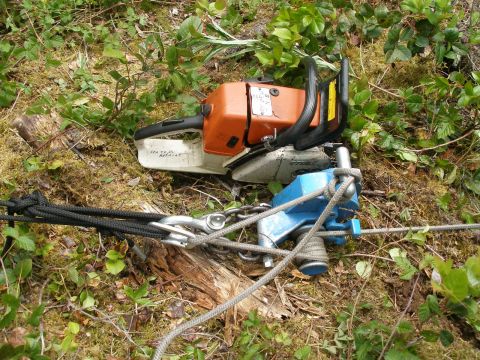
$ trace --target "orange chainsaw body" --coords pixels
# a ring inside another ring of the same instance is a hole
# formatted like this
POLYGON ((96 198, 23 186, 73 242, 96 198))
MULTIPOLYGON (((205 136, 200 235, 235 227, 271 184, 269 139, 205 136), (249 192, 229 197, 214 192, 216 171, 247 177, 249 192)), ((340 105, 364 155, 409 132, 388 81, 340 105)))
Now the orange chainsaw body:
MULTIPOLYGON (((304 90, 259 83, 237 82, 222 84, 205 99, 203 103, 211 105, 211 112, 205 117, 203 130, 204 142, 204 151, 213 154, 231 156, 236 155, 252 144, 259 144, 265 136, 272 136, 292 126, 301 114, 305 99, 305 94, 304 90)), ((311 129, 318 126, 320 101, 318 101, 315 115, 310 125, 311 129)))

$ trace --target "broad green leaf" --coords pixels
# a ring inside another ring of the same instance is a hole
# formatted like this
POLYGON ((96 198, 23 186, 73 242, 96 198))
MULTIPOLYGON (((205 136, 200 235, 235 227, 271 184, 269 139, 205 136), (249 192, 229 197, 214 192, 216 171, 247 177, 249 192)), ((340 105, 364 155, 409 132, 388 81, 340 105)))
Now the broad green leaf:
POLYGON ((76 284, 78 286, 80 286, 81 280, 81 279, 77 270, 75 267, 69 267, 67 271, 68 271, 69 276, 70 280, 76 284))
POLYGON ((120 259, 124 257, 122 254, 117 251, 112 249, 107 252, 105 256, 109 259, 111 260, 115 260, 120 259))
POLYGON ((418 308, 418 313, 419 319, 421 322, 425 322, 429 320, 430 319, 432 315, 428 305, 427 303, 422 303, 418 308))
POLYGON ((19 237, 18 229, 13 227, 8 226, 3 229, 3 235, 6 237, 11 237, 14 239, 16 239, 18 237, 19 237))
POLYGON ((2 52, 6 53, 10 51, 11 47, 10 43, 7 41, 3 40, 1 41, 0 42, 0 52, 2 52))
POLYGON ((200 18, 196 16, 191 16, 184 20, 180 26, 177 32, 177 36, 178 40, 184 40, 189 38, 193 35, 195 35, 201 33, 202 29, 202 22, 200 18))
POLYGON ((371 119, 372 120, 376 117, 379 104, 378 103, 376 100, 373 100, 369 102, 364 106, 363 111, 364 115, 371 119))
POLYGON ((178 66, 178 59, 179 57, 177 49, 175 46, 169 46, 167 49, 165 56, 168 64, 171 67, 175 67, 177 64, 178 66))
POLYGON ((388 51, 386 55, 386 59, 387 63, 392 63, 398 60, 402 61, 406 61, 410 59, 412 55, 411 51, 406 46, 399 44, 397 44, 393 50, 388 51))
POLYGON ((480 195, 480 181, 473 179, 466 179, 464 182, 464 186, 471 191, 478 195, 480 195))
POLYGON ((450 192, 446 192, 445 194, 440 197, 436 199, 437 204, 440 208, 440 209, 444 211, 448 211, 449 209, 449 204, 450 204, 452 200, 452 196, 450 192))
POLYGON ((148 295, 148 282, 143 283, 138 289, 134 291, 134 297, 135 299, 139 299, 148 295))
POLYGON ((15 238, 15 246, 21 249, 28 251, 34 251, 35 249, 35 243, 33 239, 30 236, 26 235, 22 235, 15 238))
POLYGON ((409 321, 403 320, 398 324, 396 331, 400 334, 406 334, 410 333, 414 331, 414 327, 413 326, 409 321))
POLYGON ((123 62, 126 62, 126 58, 124 52, 118 49, 112 47, 106 46, 103 51, 103 56, 117 59, 123 62))
POLYGON ((5 313, 1 319, 0 320, 0 329, 3 329, 10 325, 15 319, 18 307, 20 306, 20 300, 11 294, 5 293, 0 298, 1 302, 5 305, 6 309, 5 308, 5 313))
POLYGON ((227 5, 227 1, 225 0, 216 0, 215 3, 215 7, 217 10, 221 10, 225 9, 227 5))
POLYGON ((356 93, 354 96, 354 103, 357 105, 363 104, 365 101, 369 99, 372 94, 371 90, 365 89, 361 91, 356 93))
POLYGON ((417 36, 415 40, 415 45, 421 48, 424 48, 428 46, 429 44, 429 39, 427 37, 421 36, 417 36))
POLYGON ((480 256, 476 255, 478 256, 473 256, 467 259, 465 263, 465 268, 467 272, 467 276, 470 288, 472 295, 476 297, 480 296, 480 256))
POLYGON ((107 97, 105 96, 103 96, 102 101, 102 106, 108 109, 109 110, 113 110, 115 105, 113 101, 107 97))
POLYGON ((28 319, 28 323, 31 325, 36 327, 39 326, 41 317, 43 314, 45 307, 45 306, 46 305, 42 304, 38 306, 32 311, 32 313, 28 319))
POLYGON ((292 344, 292 340, 286 331, 281 331, 281 332, 276 334, 274 338, 274 340, 278 343, 288 346, 292 344))
POLYGON ((87 294, 82 302, 82 307, 86 309, 93 307, 95 305, 95 301, 93 297, 91 295, 87 294))
POLYGON ((69 322, 67 328, 68 326, 68 330, 70 333, 75 335, 79 333, 80 329, 80 325, 78 323, 74 322, 69 322))
POLYGON ((123 260, 115 260, 107 259, 106 264, 106 269, 107 273, 109 273, 115 275, 119 274, 125 267, 126 266, 123 260))
POLYGON ((294 354, 294 358, 298 360, 305 360, 309 359, 311 352, 311 347, 308 345, 306 345, 296 350, 294 354))
POLYGON ((387 360, 420 360, 420 358, 411 352, 407 349, 403 349, 391 348, 386 353, 384 359, 387 360))
POLYGON ((441 330, 439 336, 440 342, 441 342, 443 346, 447 347, 453 343, 454 339, 453 335, 447 330, 441 330))
POLYGON ((405 0, 401 2, 401 9, 410 11, 411 12, 416 14, 420 14, 423 13, 428 6, 430 2, 429 0, 405 0))
POLYGON ((288 40, 292 40, 292 34, 290 30, 285 28, 275 28, 275 30, 271 33, 275 36, 276 36, 281 39, 288 40))
POLYGON ((414 162, 415 164, 418 160, 418 158, 417 156, 414 152, 407 150, 399 150, 395 152, 399 157, 399 158, 405 161, 414 162))
POLYGON ((455 303, 460 302, 466 298, 469 294, 468 281, 467 275, 465 270, 460 268, 451 270, 446 274, 442 274, 442 288, 446 291, 447 295, 451 301, 455 303))
POLYGON ((425 243, 427 239, 427 234, 428 230, 426 231, 421 231, 414 233, 411 231, 408 232, 404 239, 408 240, 418 245, 423 246, 425 243))
POLYGON ((17 277, 15 275, 14 270, 10 268, 6 268, 5 271, 0 271, 0 285, 12 284, 13 283, 17 280, 17 277))
POLYGON ((417 94, 411 94, 413 95, 408 96, 406 100, 407 109, 412 113, 415 113, 420 111, 423 107, 423 97, 417 94))
POLYGON ((61 160, 58 159, 51 162, 48 162, 47 167, 48 170, 55 170, 60 168, 64 166, 64 162, 61 160))
POLYGON ((431 330, 424 330, 420 332, 420 334, 426 342, 435 342, 437 341, 439 337, 439 333, 435 331, 431 330))
POLYGON ((30 274, 32 269, 32 261, 31 257, 26 259, 20 260, 16 265, 14 271, 15 274, 18 279, 23 279, 27 278, 30 274))
POLYGON ((441 313, 440 307, 439 306, 438 299, 436 295, 428 295, 426 299, 427 300, 426 302, 428 306, 431 313, 433 314, 440 315, 441 313))
POLYGON ((452 43, 456 41, 458 38, 460 33, 458 29, 456 28, 447 28, 444 30, 445 40, 452 43))
POLYGON ((276 181, 278 182, 269 182, 268 184, 268 188, 270 192, 274 195, 275 195, 283 190, 283 186, 280 182, 276 181))

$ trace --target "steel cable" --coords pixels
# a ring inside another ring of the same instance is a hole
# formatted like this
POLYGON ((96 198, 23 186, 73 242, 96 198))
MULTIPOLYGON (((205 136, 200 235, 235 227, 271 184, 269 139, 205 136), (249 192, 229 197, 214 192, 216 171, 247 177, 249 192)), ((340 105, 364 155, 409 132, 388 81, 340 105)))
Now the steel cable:
MULTIPOLYGON (((321 227, 328 217, 333 208, 341 199, 344 193, 350 184, 354 182, 354 177, 350 176, 344 180, 339 188, 331 198, 318 219, 303 238, 298 243, 293 250, 268 272, 264 275, 251 286, 229 300, 213 309, 195 318, 180 325, 165 336, 160 340, 153 355, 152 360, 160 360, 169 345, 174 339, 185 331, 191 328, 207 321, 217 316, 248 297, 261 287, 265 285, 273 279, 286 268, 286 267, 310 240, 321 227)), ((212 236, 223 231, 219 231, 210 235, 212 236)))

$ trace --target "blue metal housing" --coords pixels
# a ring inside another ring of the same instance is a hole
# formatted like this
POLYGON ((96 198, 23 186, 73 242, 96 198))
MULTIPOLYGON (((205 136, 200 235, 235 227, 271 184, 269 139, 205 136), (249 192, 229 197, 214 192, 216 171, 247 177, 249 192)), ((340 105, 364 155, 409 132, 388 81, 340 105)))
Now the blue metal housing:
MULTIPOLYGON (((313 225, 329 202, 323 195, 303 203, 295 206, 263 219, 259 221, 257 225, 259 238, 259 245, 270 247, 276 247, 283 242, 288 239, 290 234, 294 231, 305 225, 313 225)), ((326 186, 335 176, 332 168, 318 172, 300 175, 289 185, 285 188, 273 198, 272 202, 273 208, 326 186)), ((358 196, 356 191, 349 200, 335 206, 330 215, 324 224, 324 230, 351 230, 354 237, 360 235, 360 222, 356 219, 352 219, 359 207, 358 196)), ((324 238, 327 241, 339 245, 345 244, 346 240, 344 236, 324 238)), ((326 268, 318 269, 318 272, 324 272, 326 268)))

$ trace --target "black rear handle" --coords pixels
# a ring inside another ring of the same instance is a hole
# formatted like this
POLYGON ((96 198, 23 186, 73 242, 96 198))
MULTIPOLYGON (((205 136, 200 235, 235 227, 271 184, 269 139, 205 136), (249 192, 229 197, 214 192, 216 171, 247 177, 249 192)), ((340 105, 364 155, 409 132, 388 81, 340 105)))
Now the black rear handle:
POLYGON ((343 58, 341 64, 341 69, 337 77, 338 100, 336 101, 338 125, 335 129, 329 130, 328 121, 325 116, 328 112, 328 86, 329 82, 321 85, 321 110, 319 126, 314 129, 303 136, 296 141, 294 146, 296 150, 304 150, 329 142, 333 141, 340 136, 347 126, 348 110, 348 101, 349 91, 348 87, 349 77, 349 62, 347 58, 343 58))
POLYGON ((315 115, 318 101, 317 90, 317 66, 315 60, 311 57, 304 57, 302 61, 305 67, 306 72, 305 95, 305 102, 301 114, 295 124, 290 127, 269 142, 270 147, 275 148, 280 148, 295 143, 299 136, 306 132, 315 115))

